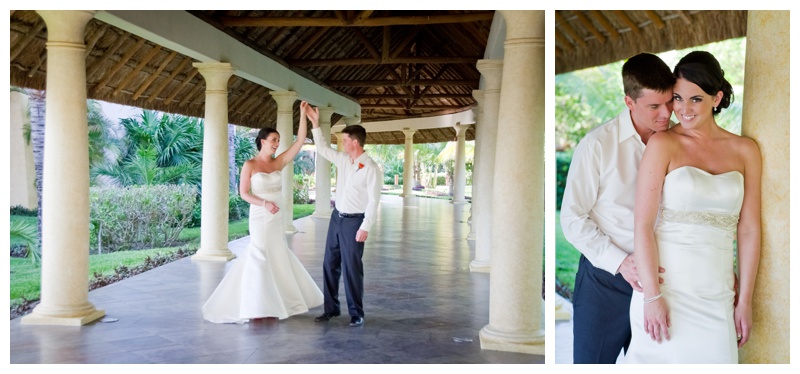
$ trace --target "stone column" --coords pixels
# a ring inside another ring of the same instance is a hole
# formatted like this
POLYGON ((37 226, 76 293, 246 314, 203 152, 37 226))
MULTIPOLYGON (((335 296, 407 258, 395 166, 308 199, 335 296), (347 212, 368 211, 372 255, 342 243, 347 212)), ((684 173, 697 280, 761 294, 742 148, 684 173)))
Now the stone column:
POLYGON ((47 66, 46 89, 47 95, 45 120, 46 126, 42 201, 43 205, 42 224, 41 303, 34 308, 33 312, 22 319, 23 324, 80 326, 103 317, 105 312, 97 309, 88 300, 89 266, 89 177, 86 73, 84 36, 86 24, 94 17, 95 11, 37 11, 47 24, 47 66))
POLYGON ((492 200, 493 196, 495 155, 497 151, 498 116, 499 112, 503 65, 503 60, 478 60, 477 67, 484 79, 484 87, 482 95, 474 97, 480 101, 481 112, 476 129, 475 159, 473 181, 473 197, 475 237, 475 258, 470 264, 470 271, 475 272, 489 272, 492 255, 492 200))
POLYGON ((507 25, 497 141, 498 147, 495 165, 492 207, 492 252, 490 282, 490 322, 480 331, 481 347, 486 349, 538 354, 544 354, 545 337, 542 321, 542 278, 544 218, 544 144, 545 110, 544 106, 545 88, 545 11, 501 11, 507 25))
POLYGON ((416 131, 407 128, 402 131, 405 135, 404 162, 403 183, 403 193, 399 196, 406 197, 413 197, 413 148, 412 150, 413 142, 413 136, 416 131))
MULTIPOLYGON (((294 141, 293 134, 293 104, 299 98, 295 91, 271 91, 270 93, 277 104, 277 123, 276 127, 280 135, 280 144, 276 154, 280 154, 290 147, 294 141)), ((284 168, 281 173, 284 202, 283 210, 286 227, 286 233, 294 233, 298 231, 293 224, 293 198, 294 182, 293 159, 284 168)))
MULTIPOLYGON (((331 208, 331 162, 317 154, 315 158, 316 194, 315 201, 315 211, 312 217, 324 218, 329 219, 332 211, 331 208)), ((328 144, 330 143, 331 127, 331 117, 335 109, 329 106, 327 107, 319 107, 320 117, 319 124, 322 134, 328 144)))
POLYGON ((476 120, 475 128, 476 134, 474 155, 472 193, 472 197, 470 207, 470 216, 468 220, 470 231, 467 237, 467 241, 475 241, 476 239, 477 225, 473 218, 475 214, 476 194, 480 173, 479 169, 475 167, 481 155, 480 154, 477 146, 480 140, 477 136, 478 129, 481 124, 483 113, 483 108, 484 94, 482 90, 473 90, 472 94, 478 104, 472 109, 476 120))
POLYGON ((337 139, 336 150, 340 152, 344 152, 343 141, 343 135, 345 135, 341 132, 336 132, 335 135, 337 139))
POLYGON ((457 141, 455 159, 455 165, 453 187, 454 185, 452 201, 453 204, 466 204, 467 202, 465 197, 466 175, 465 152, 465 138, 467 129, 470 127, 470 124, 463 124, 457 123, 454 127, 456 131, 456 137, 457 141))
MULTIPOLYGON (((742 135, 755 139, 762 154, 761 203, 762 239, 760 260, 753 298, 753 328, 749 342, 739 350, 739 362, 744 363, 779 363, 788 364, 790 360, 790 294, 789 290, 791 246, 790 241, 790 124, 790 39, 789 35, 790 19, 789 11, 752 11, 748 10, 744 92, 742 115, 742 135)), ((724 110, 720 115, 726 115, 724 110)))
POLYGON ((201 242, 199 250, 191 259, 196 260, 228 261, 236 256, 228 248, 228 209, 229 193, 228 136, 227 132, 228 118, 228 95, 227 84, 234 70, 230 63, 193 63, 205 80, 206 87, 202 173, 201 222, 201 242))

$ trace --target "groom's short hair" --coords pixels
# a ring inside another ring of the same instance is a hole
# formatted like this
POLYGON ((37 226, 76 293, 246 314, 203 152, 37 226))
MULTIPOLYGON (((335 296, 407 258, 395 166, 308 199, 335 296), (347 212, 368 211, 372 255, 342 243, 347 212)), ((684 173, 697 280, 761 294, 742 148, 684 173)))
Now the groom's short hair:
POLYGON ((622 66, 622 76, 625 95, 636 101, 642 94, 642 89, 649 89, 657 92, 662 93, 670 89, 674 86, 676 79, 671 70, 658 56, 650 53, 640 53, 628 59, 622 66))
POLYGON ((365 146, 366 140, 366 132, 365 128, 360 125, 347 125, 342 131, 342 133, 347 134, 352 139, 356 139, 359 143, 362 148, 365 146))

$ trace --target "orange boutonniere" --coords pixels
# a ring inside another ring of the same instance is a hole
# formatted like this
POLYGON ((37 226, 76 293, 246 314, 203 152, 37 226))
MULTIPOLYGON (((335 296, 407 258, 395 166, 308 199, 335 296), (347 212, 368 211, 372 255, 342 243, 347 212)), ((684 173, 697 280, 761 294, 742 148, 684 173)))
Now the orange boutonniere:
POLYGON ((360 163, 359 162, 357 171, 361 170, 364 166, 364 164, 362 163, 360 163))

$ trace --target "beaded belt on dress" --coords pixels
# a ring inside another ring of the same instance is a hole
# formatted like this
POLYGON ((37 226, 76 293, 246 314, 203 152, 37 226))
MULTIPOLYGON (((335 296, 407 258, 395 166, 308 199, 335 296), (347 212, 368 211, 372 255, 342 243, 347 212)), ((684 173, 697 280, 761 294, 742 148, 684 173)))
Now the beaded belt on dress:
POLYGON ((272 193, 279 192, 282 190, 282 186, 275 186, 277 187, 272 187, 262 190, 264 194, 265 193, 272 193))
POLYGON ((691 224, 708 225, 727 230, 733 230, 737 227, 739 219, 739 215, 733 214, 716 213, 710 212, 686 211, 674 210, 662 207, 659 213, 659 218, 665 221, 691 224))

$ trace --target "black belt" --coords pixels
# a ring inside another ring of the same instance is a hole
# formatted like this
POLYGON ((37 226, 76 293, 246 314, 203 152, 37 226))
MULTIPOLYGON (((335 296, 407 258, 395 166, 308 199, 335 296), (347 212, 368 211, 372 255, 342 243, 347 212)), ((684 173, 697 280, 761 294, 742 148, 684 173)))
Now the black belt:
POLYGON ((342 218, 363 218, 365 217, 364 213, 359 213, 351 214, 338 212, 339 217, 342 218))

